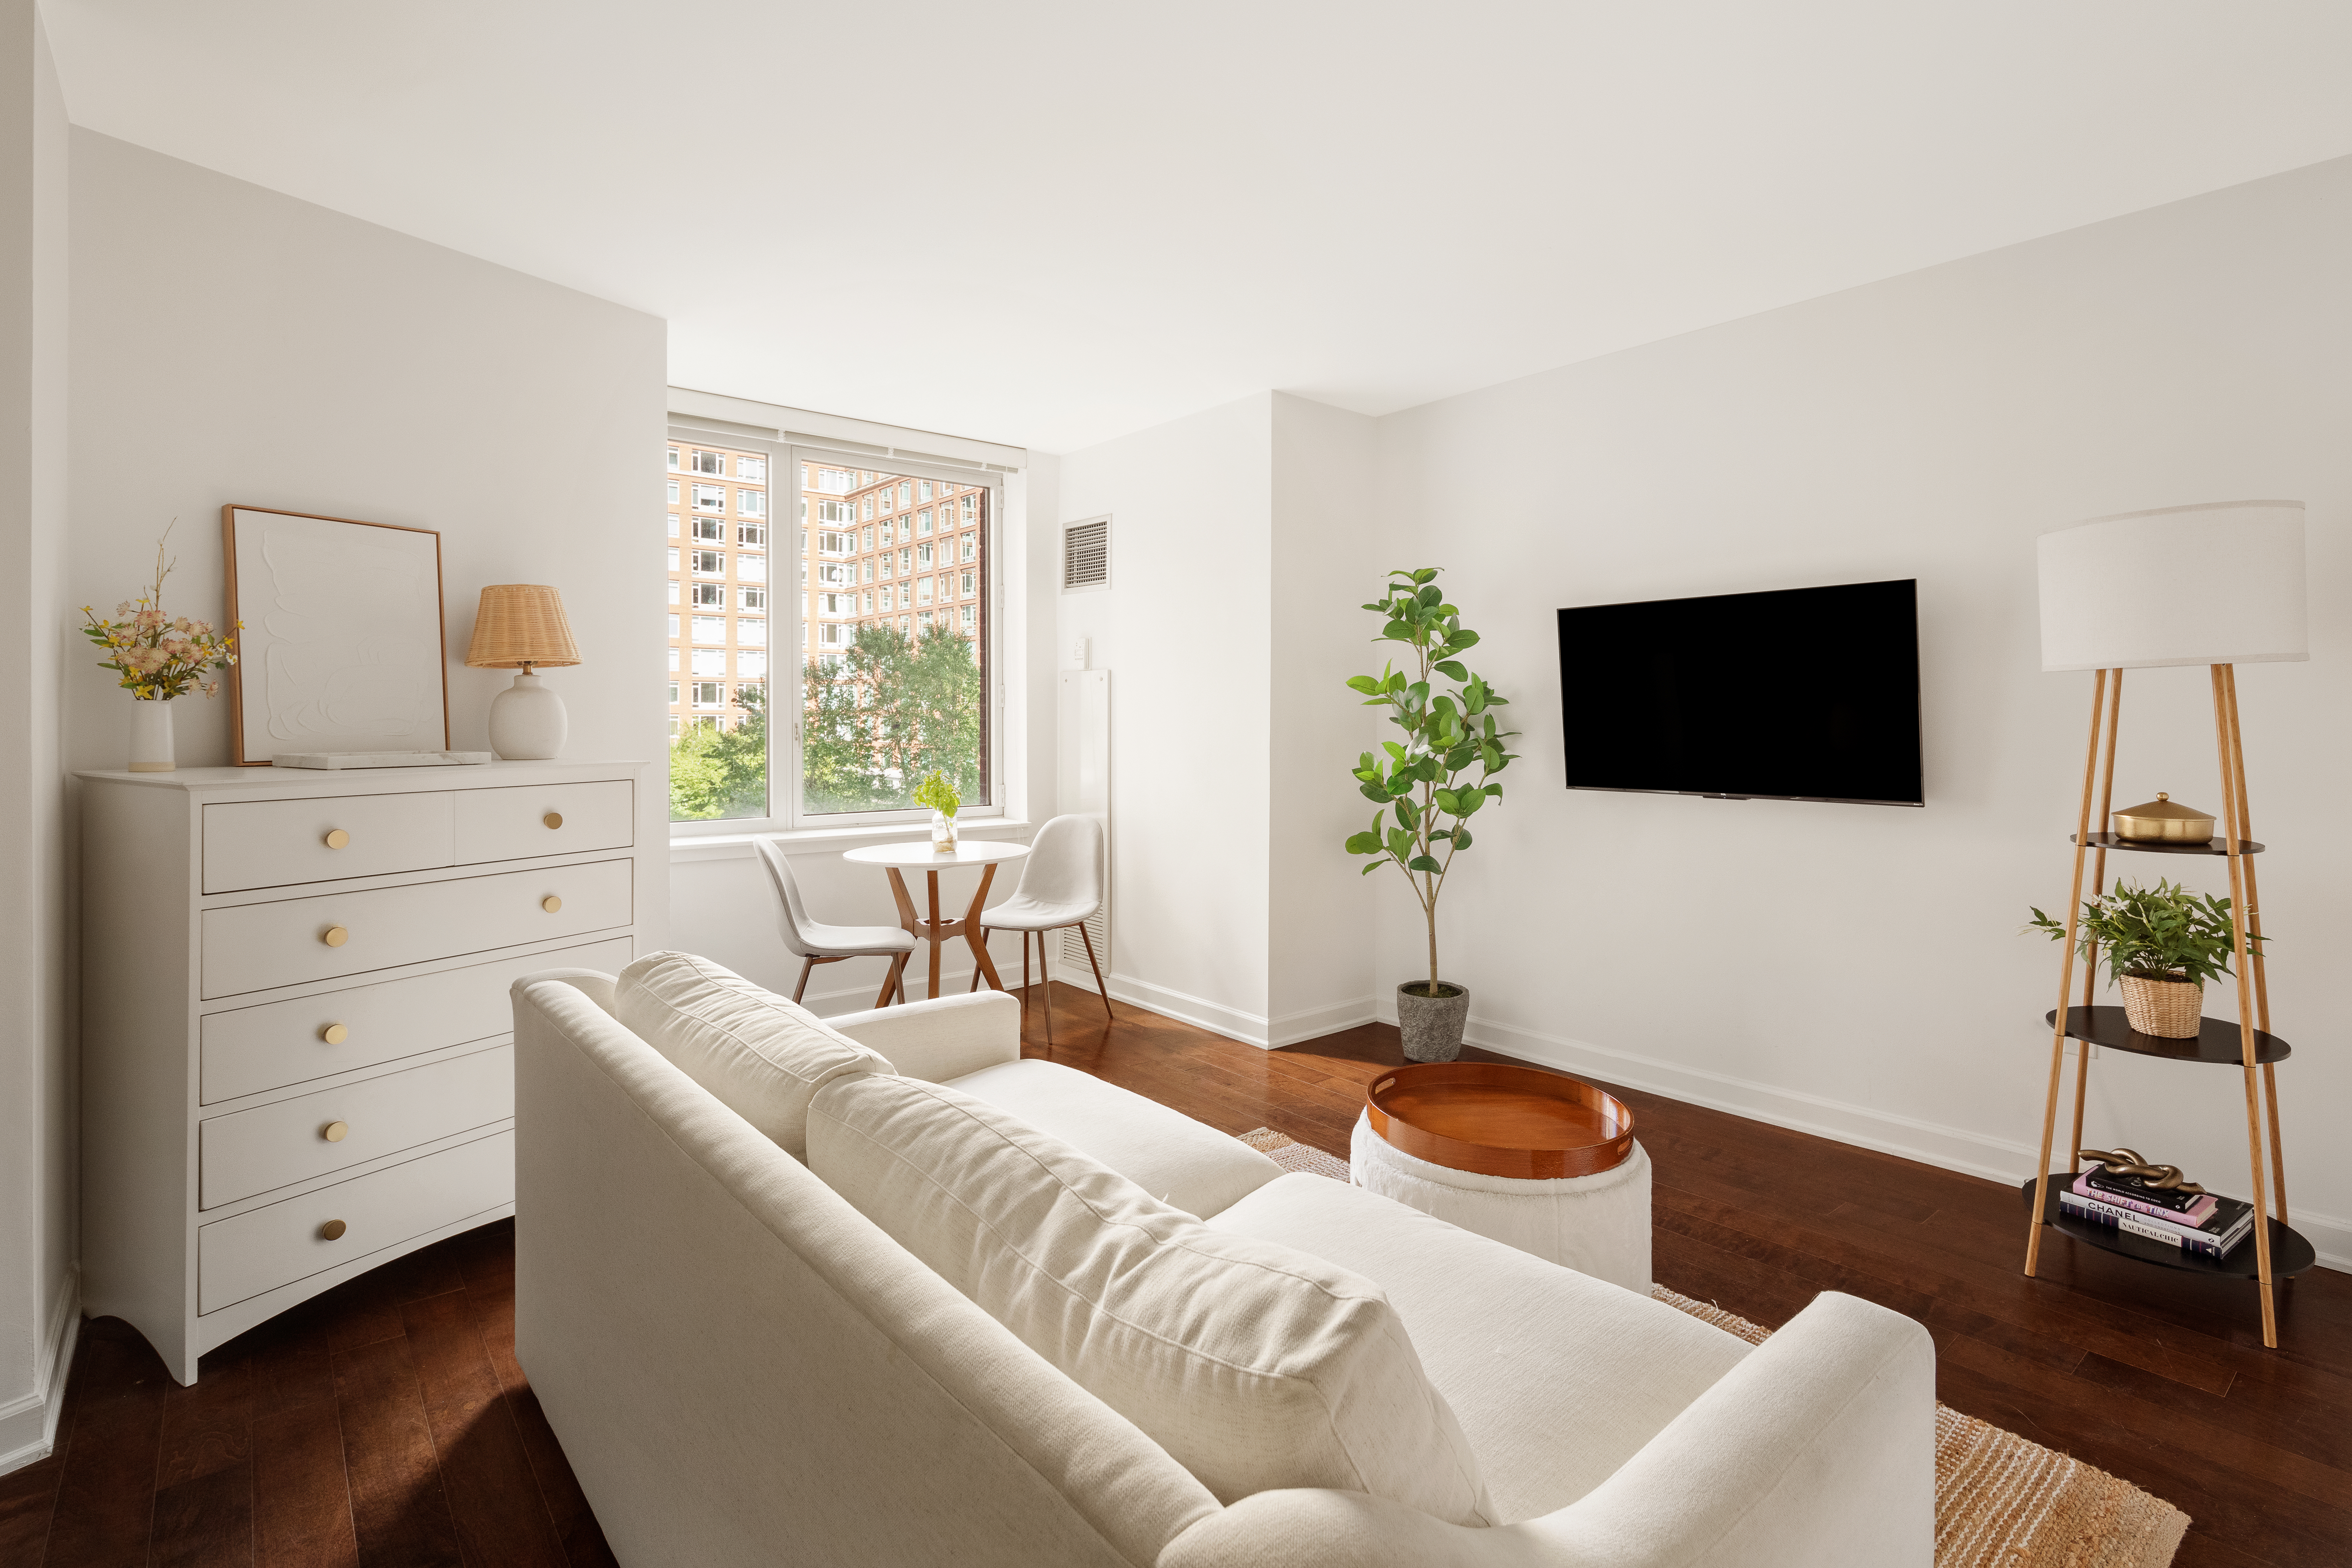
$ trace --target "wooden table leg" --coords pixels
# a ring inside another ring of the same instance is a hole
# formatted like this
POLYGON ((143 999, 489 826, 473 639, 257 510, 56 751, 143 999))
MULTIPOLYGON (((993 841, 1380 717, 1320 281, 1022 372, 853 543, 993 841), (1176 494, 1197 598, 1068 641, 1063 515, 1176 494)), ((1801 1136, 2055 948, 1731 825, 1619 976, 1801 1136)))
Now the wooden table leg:
POLYGON ((935 999, 940 995, 942 938, 940 933, 941 921, 939 872, 932 870, 926 872, 928 895, 929 917, 925 934, 929 942, 928 997, 935 999))
POLYGON ((983 863, 983 872, 973 899, 961 923, 965 939, 973 954, 977 971, 985 977, 991 988, 1000 991, 1004 989, 994 967, 982 931, 981 921, 986 894, 992 880, 994 862, 983 863))

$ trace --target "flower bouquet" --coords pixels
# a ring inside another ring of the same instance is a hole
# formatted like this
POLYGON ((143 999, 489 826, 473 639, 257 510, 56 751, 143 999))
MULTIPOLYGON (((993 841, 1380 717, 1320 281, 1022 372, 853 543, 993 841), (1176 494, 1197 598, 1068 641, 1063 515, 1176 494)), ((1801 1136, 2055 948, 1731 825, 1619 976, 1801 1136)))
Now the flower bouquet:
MULTIPOLYGON (((100 665, 120 673, 119 686, 131 692, 134 700, 161 705, 195 690, 209 698, 217 692, 219 682, 205 676, 236 664, 236 633, 241 623, 222 631, 205 620, 172 616, 162 607, 163 585, 175 563, 166 558, 164 542, 159 539, 154 582, 136 600, 119 603, 111 619, 101 619, 92 606, 84 605, 83 634, 106 653, 100 665)), ((169 713, 159 708, 134 711, 132 771, 168 771, 172 769, 169 713)))

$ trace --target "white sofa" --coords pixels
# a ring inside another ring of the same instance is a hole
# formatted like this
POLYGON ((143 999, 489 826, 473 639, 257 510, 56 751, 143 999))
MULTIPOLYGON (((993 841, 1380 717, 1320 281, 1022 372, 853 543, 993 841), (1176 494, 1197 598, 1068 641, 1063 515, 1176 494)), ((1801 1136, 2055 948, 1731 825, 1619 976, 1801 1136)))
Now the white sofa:
MULTIPOLYGON (((1662 1305, 1320 1176, 1286 1173, 1226 1135, 1070 1068, 1020 1058, 1018 1003, 988 992, 831 1020, 873 1057, 827 1068, 806 1128, 814 1138, 883 1091, 993 1120, 1029 1150, 1076 1149, 1069 1168, 1105 1166, 1144 1189, 1132 1200, 1187 1226, 1196 1215, 1223 1248, 1287 1247, 1372 1284, 1475 1456, 1485 1525, 1454 1523, 1369 1490, 1287 1487, 1220 1499, 1162 1447, 923 1262, 790 1152, 802 1129, 754 1125, 734 1082, 689 1060, 727 1102, 617 1020, 614 976, 555 970, 517 981, 517 1353, 621 1563, 719 1568, 755 1564, 1127 1564, 1133 1568, 1528 1568, 1927 1567, 1933 1538, 1933 1348, 1916 1322, 1849 1296, 1825 1294, 1756 1349, 1662 1305), (953 1092, 880 1082, 888 1070, 953 1092)), ((904 1170, 954 1194, 959 1172, 904 1170)))

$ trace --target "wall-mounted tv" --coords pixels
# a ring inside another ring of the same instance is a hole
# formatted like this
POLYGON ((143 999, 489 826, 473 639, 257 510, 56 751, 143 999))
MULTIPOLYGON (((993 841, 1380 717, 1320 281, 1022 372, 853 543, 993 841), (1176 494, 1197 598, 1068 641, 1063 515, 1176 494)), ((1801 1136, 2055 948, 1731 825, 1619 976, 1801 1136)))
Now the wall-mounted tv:
POLYGON ((1888 805, 1923 805, 1916 580, 1904 580, 1563 608, 1558 614, 1567 784, 1573 788, 1888 805))

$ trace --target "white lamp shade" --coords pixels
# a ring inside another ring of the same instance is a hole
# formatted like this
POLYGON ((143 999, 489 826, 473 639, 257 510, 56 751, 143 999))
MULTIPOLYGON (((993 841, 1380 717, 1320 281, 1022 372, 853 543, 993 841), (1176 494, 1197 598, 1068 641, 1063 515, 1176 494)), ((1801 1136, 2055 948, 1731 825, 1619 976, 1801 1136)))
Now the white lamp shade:
POLYGON ((2290 500, 2249 500, 2142 511, 2094 519, 2044 534, 2038 540, 2042 664, 2044 671, 2305 660, 2308 658, 2304 502, 2290 500))

